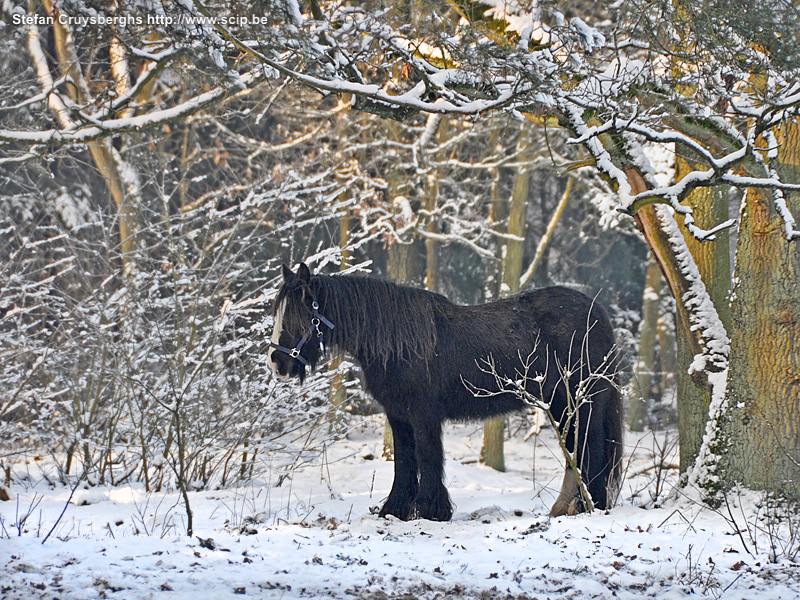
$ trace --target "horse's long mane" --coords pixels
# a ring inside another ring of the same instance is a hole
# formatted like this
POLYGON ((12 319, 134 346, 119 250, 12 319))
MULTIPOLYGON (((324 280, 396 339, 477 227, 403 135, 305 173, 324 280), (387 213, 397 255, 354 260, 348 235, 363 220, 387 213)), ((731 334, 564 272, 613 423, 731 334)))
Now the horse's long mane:
POLYGON ((368 362, 380 361, 385 364, 389 359, 432 358, 437 341, 436 314, 445 314, 452 305, 445 297, 427 291, 400 285, 380 279, 355 276, 332 276, 318 275, 311 278, 311 287, 317 293, 326 315, 336 326, 331 333, 331 343, 349 352, 357 353, 368 362))

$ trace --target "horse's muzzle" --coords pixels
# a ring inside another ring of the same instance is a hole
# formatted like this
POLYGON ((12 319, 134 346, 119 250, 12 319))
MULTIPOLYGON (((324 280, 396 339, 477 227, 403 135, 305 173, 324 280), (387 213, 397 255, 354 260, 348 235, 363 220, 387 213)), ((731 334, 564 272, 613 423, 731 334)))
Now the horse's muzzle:
POLYGON ((288 381, 290 379, 290 375, 287 367, 287 371, 285 373, 281 373, 281 366, 273 358, 274 354, 277 350, 271 350, 268 356, 268 362, 271 370, 274 376, 284 381, 288 381))

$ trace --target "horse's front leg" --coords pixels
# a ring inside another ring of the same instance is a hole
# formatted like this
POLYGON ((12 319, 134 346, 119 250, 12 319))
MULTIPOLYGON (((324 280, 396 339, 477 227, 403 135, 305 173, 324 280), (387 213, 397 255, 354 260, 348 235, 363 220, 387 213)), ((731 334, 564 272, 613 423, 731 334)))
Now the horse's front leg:
POLYGON ((392 430, 394 446, 394 482, 390 493, 379 513, 381 517, 392 515, 404 520, 413 518, 412 510, 413 502, 417 495, 419 487, 414 432, 410 424, 387 415, 388 420, 392 430))
POLYGON ((443 483, 444 469, 444 457, 442 439, 442 425, 440 420, 426 420, 414 423, 414 431, 416 447, 416 458, 420 475, 419 489, 413 508, 413 518, 420 518, 437 521, 448 521, 452 517, 453 507, 447 490, 443 483))

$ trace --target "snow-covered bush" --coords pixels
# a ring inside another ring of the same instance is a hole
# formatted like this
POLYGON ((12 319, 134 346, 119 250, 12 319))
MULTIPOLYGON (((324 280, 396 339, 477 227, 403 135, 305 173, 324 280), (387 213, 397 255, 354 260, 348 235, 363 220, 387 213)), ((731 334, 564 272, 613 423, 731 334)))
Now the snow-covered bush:
MULTIPOLYGON (((0 249, 0 344, 0 436, 9 450, 54 458, 56 476, 63 481, 82 475, 91 483, 143 482, 152 490, 179 485, 196 490, 260 476, 266 454, 273 465, 294 464, 314 448, 315 426, 326 418, 329 381, 324 374, 311 379, 299 398, 294 388, 276 385, 266 365, 265 344, 272 326, 268 307, 278 281, 270 279, 273 263, 255 264, 254 250, 275 243, 275 230, 246 224, 254 210, 279 216, 286 208, 269 193, 221 212, 215 206, 169 215, 169 211, 141 210, 141 239, 134 256, 126 257, 125 272, 105 232, 115 230, 107 215, 99 213, 63 218, 64 207, 79 205, 63 190, 58 203, 30 202, 30 211, 5 212, 2 225, 4 243, 0 249)), ((294 211, 302 210, 303 202, 293 195, 294 211)))

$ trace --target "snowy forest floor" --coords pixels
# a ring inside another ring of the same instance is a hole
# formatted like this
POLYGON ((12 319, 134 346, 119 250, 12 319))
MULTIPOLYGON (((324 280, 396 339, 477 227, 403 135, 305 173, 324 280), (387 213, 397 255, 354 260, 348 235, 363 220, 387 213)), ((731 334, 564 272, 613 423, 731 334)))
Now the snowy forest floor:
POLYGON ((554 453, 556 442, 549 428, 525 443, 521 431, 506 444, 507 473, 499 473, 477 463, 482 433, 480 425, 447 425, 445 432, 447 484, 457 510, 451 523, 409 522, 379 518, 370 512, 387 495, 392 479, 392 464, 379 460, 382 444, 382 418, 372 416, 326 450, 318 464, 296 470, 277 487, 274 481, 261 486, 191 493, 195 536, 184 536, 183 508, 176 493, 147 494, 141 486, 106 487, 78 490, 68 505, 70 489, 49 487, 43 480, 11 485, 11 501, 0 503, 0 597, 7 600, 120 598, 129 599, 328 598, 383 600, 420 599, 669 598, 702 597, 731 599, 790 600, 800 597, 800 564, 786 559, 770 562, 770 546, 787 539, 759 524, 757 495, 747 492, 729 497, 730 507, 717 512, 703 507, 687 492, 675 493, 677 470, 657 468, 677 462, 674 433, 627 435, 627 475, 619 506, 608 512, 551 519, 546 515, 560 485, 562 460, 554 453), (18 527, 20 517, 29 513, 27 521, 18 527), (57 522, 57 526, 45 543, 43 539, 57 522))

